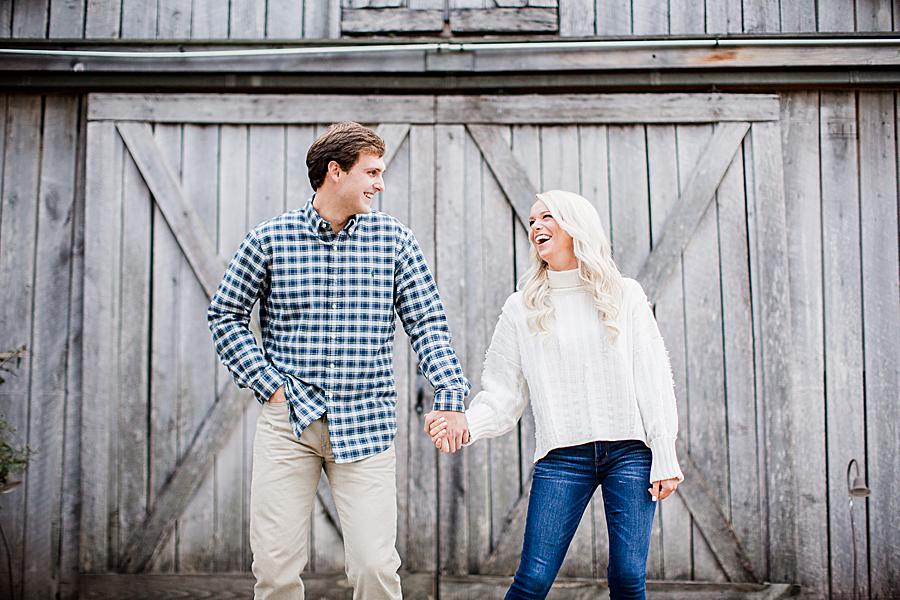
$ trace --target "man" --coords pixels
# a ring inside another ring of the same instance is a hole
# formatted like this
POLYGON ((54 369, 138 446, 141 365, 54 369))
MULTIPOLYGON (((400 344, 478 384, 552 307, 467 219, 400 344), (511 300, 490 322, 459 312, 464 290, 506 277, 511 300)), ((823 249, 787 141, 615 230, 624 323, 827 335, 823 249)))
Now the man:
POLYGON ((397 516, 394 445, 396 422, 392 354, 395 310, 419 358, 421 370, 435 388, 434 410, 449 423, 451 444, 461 446, 465 433, 463 401, 470 388, 450 343, 449 328, 435 283, 412 231, 392 217, 370 210, 375 194, 384 190, 384 142, 374 131, 349 121, 333 125, 312 144, 307 155, 308 175, 315 194, 304 206, 258 225, 243 239, 210 305, 208 315, 216 350, 239 386, 252 388, 263 407, 256 429, 251 489, 250 534, 256 599, 304 598, 300 573, 307 563, 309 523, 320 472, 325 468, 343 530, 347 574, 357 599, 400 598, 399 557, 395 548, 397 516), (248 328, 252 306, 259 299, 262 348, 248 328))

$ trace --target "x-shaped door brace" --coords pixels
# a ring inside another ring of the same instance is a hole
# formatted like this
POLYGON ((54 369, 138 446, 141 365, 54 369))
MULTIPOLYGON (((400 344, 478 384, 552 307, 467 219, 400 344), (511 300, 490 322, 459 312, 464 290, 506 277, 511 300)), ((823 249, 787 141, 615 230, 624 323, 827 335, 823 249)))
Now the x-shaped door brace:
MULTIPOLYGON (((151 558, 189 502, 217 453, 222 449, 228 438, 224 433, 237 423, 244 407, 236 386, 226 381, 172 476, 163 487, 142 525, 134 530, 120 558, 120 569, 132 573, 145 571, 151 558)), ((217 254, 213 243, 205 233, 205 226, 187 200, 175 174, 154 139, 150 125, 138 122, 117 122, 117 129, 206 295, 211 298, 225 269, 225 260, 217 254)), ((651 298, 656 296, 710 205, 716 190, 750 126, 747 122, 720 123, 691 172, 679 200, 679 209, 669 216, 661 237, 640 270, 638 278, 651 298)), ((682 468, 689 484, 679 488, 678 492, 730 580, 738 582, 757 581, 756 577, 732 527, 715 497, 683 445, 680 450, 682 468)), ((526 225, 531 202, 537 190, 501 135, 501 127, 487 125, 467 125, 468 129, 521 223, 526 225)), ((485 566, 488 573, 503 555, 516 551, 507 545, 518 543, 527 505, 527 492, 517 502, 508 516, 501 543, 494 551, 485 566)), ((383 124, 377 129, 389 149, 384 161, 389 164, 409 130, 409 124, 383 124)), ((330 520, 339 528, 332 501, 326 496, 320 498, 330 520)))

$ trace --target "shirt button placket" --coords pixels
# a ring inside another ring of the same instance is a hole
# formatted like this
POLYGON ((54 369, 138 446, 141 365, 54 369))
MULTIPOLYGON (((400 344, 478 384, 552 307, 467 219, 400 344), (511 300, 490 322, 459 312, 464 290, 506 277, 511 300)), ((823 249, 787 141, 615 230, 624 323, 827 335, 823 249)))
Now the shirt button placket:
MULTIPOLYGON (((329 272, 328 283, 329 297, 332 301, 331 304, 332 313, 328 319, 327 330, 327 334, 332 342, 335 340, 334 333, 338 316, 336 312, 339 308, 339 302, 335 299, 338 293, 339 288, 338 281, 340 275, 339 258, 339 244, 337 238, 332 243, 329 255, 329 272)), ((336 384, 336 359, 340 351, 335 343, 326 344, 326 354, 327 358, 326 373, 326 385, 332 389, 336 384)), ((329 394, 328 399, 332 398, 329 394)))

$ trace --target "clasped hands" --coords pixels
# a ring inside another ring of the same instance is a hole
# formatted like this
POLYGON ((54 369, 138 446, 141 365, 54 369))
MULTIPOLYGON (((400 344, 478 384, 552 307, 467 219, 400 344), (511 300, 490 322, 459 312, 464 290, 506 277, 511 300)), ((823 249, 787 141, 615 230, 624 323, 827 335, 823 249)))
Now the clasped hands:
POLYGON ((448 411, 433 411, 425 415, 424 431, 431 437, 435 447, 448 454, 454 453, 470 440, 467 420, 464 412, 448 411))
MULTIPOLYGON (((425 415, 424 431, 428 433, 436 447, 444 453, 453 454, 469 441, 468 424, 464 413, 452 411, 433 411, 425 415)), ((663 500, 672 494, 678 486, 678 478, 652 482, 651 486, 648 490, 654 501, 663 500)))

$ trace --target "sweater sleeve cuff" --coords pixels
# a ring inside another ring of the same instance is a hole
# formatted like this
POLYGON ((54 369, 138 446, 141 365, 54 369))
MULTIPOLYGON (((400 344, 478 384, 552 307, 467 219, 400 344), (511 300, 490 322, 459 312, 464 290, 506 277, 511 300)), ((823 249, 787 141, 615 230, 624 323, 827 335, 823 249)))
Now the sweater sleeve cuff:
POLYGON ((484 407, 478 406, 474 406, 466 410, 466 418, 469 430, 469 441, 464 444, 465 447, 484 437, 489 437, 488 434, 491 429, 493 416, 489 410, 478 410, 484 407))
POLYGON ((432 410, 439 411, 444 411, 465 412, 465 407, 464 402, 465 392, 461 390, 449 389, 445 389, 436 392, 432 410))
POLYGON ((281 385, 285 384, 285 376, 274 367, 270 365, 261 373, 252 386, 257 399, 262 405, 268 401, 281 385))
POLYGON ((650 442, 650 447, 652 455, 652 463, 650 477, 650 482, 664 480, 673 478, 677 478, 679 483, 683 481, 684 477, 679 465, 676 453, 675 437, 663 437, 655 439, 650 442))

